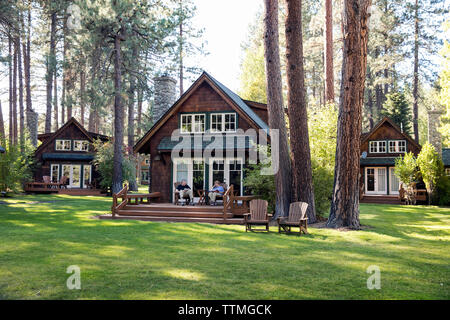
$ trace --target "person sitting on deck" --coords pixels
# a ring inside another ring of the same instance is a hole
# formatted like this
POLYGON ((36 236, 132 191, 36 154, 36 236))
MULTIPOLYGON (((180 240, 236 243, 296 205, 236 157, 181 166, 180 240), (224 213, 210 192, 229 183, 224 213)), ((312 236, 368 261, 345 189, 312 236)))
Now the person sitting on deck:
POLYGON ((208 195, 210 199, 212 205, 216 205, 216 199, 217 195, 223 196, 225 190, 224 189, 220 182, 216 180, 213 187, 209 192, 208 195))
POLYGON ((192 190, 188 184, 187 186, 187 182, 184 178, 179 185, 176 188, 180 195, 180 199, 182 199, 187 195, 189 198, 193 206, 194 204, 194 199, 192 190))

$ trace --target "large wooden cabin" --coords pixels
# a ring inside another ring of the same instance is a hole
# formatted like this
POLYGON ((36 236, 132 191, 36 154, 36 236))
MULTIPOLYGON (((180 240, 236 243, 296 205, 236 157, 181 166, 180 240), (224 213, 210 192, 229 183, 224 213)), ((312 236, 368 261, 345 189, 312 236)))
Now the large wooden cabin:
POLYGON ((194 196, 198 195, 198 190, 210 188, 215 180, 234 186, 235 191, 239 196, 245 193, 246 189, 243 183, 244 171, 250 150, 255 147, 240 133, 240 129, 268 130, 267 119, 268 119, 267 108, 265 104, 244 100, 207 73, 203 73, 179 99, 162 112, 162 116, 156 120, 153 126, 136 144, 134 148, 134 152, 147 155, 149 167, 149 192, 161 192, 161 201, 166 202, 172 202, 174 183, 186 179, 188 183, 194 190, 194 196), (194 140, 194 136, 201 139, 200 145, 176 154, 173 152, 182 141, 194 140), (230 135, 235 137, 233 145, 224 144, 209 154, 207 149, 216 141, 230 135))

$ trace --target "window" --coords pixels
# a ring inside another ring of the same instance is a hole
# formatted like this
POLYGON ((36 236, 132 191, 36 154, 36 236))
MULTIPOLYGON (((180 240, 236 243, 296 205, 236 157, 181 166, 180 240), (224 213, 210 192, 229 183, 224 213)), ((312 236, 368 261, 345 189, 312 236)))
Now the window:
POLYGON ((145 159, 145 165, 149 165, 150 161, 149 163, 149 159, 145 159))
POLYGON ((386 141, 370 141, 369 144, 369 152, 372 153, 386 153, 386 141))
POLYGON ((389 141, 389 152, 392 153, 405 153, 406 151, 406 141, 404 140, 391 140, 393 141, 389 141))
POLYGON ((85 140, 75 140, 74 143, 74 151, 88 151, 89 147, 89 142, 85 140))
POLYGON ((214 132, 235 132, 236 130, 236 114, 234 113, 223 113, 219 114, 211 114, 211 131, 214 132))
POLYGON ((70 151, 71 149, 71 140, 56 140, 56 150, 59 151, 70 151))
POLYGON ((445 175, 450 177, 450 168, 445 168, 445 175))
POLYGON ((200 133, 205 131, 205 115, 203 114, 188 114, 184 115, 185 114, 181 115, 181 133, 200 133))
POLYGON ((55 183, 59 181, 59 165, 57 164, 51 164, 51 182, 55 183))

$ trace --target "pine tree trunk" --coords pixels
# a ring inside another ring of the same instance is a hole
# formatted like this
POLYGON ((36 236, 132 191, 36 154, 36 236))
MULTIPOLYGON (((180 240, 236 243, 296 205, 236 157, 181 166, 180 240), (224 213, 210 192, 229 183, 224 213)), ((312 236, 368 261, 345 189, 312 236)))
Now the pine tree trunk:
POLYGON ((53 80, 55 65, 56 36, 56 24, 57 22, 56 11, 52 11, 51 16, 50 46, 50 50, 49 54, 47 58, 46 91, 47 97, 46 107, 45 128, 45 133, 51 133, 52 101, 52 92, 53 80))
POLYGON ((137 91, 137 124, 138 122, 137 130, 137 134, 138 138, 140 138, 142 133, 141 125, 142 117, 142 111, 143 99, 143 95, 142 88, 139 87, 137 91))
POLYGON ((55 68, 54 77, 54 83, 53 87, 54 91, 53 97, 54 103, 54 129, 55 131, 58 130, 59 126, 58 122, 59 122, 58 103, 58 94, 57 77, 57 73, 55 68))
POLYGON ((121 52, 121 36, 116 34, 114 41, 115 54, 114 63, 114 87, 115 91, 114 108, 114 146, 113 169, 112 192, 117 194, 122 188, 123 183, 122 172, 123 150, 122 152, 123 139, 124 113, 121 97, 121 83, 122 79, 121 70, 122 63, 121 52))
POLYGON ((18 38, 14 38, 13 41, 14 52, 13 57, 13 100, 12 109, 13 115, 12 113, 13 129, 13 141, 14 145, 17 145, 18 141, 18 131, 17 110, 17 87, 18 65, 18 38))
POLYGON ((9 75, 9 116, 8 114, 9 122, 9 144, 12 145, 13 143, 13 90, 13 59, 12 42, 11 35, 8 39, 8 46, 9 50, 8 53, 9 75))
POLYGON ((372 0, 344 0, 343 18, 344 28, 343 59, 337 135, 336 160, 335 167, 334 188, 329 218, 326 225, 333 228, 346 227, 354 229, 360 229, 359 214, 359 190, 360 158, 360 140, 362 120, 362 108, 364 96, 364 88, 367 58, 368 24, 368 9, 372 0))
POLYGON ((83 61, 82 66, 80 72, 80 122, 83 127, 85 124, 85 106, 86 86, 86 75, 84 66, 84 62, 83 61))
POLYGON ((280 67, 279 46, 278 21, 278 0, 264 0, 265 5, 264 22, 265 29, 264 34, 265 61, 267 84, 267 97, 268 107, 269 125, 272 130, 278 130, 279 135, 278 152, 274 152, 274 146, 276 142, 272 140, 272 160, 274 169, 278 163, 278 170, 274 172, 275 176, 276 196, 275 217, 284 216, 288 216, 292 191, 291 164, 290 160, 284 109, 283 104, 282 87, 280 67))
POLYGON ((0 100, 0 143, 4 148, 6 140, 5 131, 3 119, 3 112, 1 102, 0 100))
POLYGON ((23 89, 23 80, 22 59, 21 40, 20 35, 17 39, 17 44, 18 50, 17 55, 18 63, 19 97, 19 127, 20 141, 20 145, 23 152, 23 149, 25 141, 25 116, 24 112, 23 89))
POLYGON ((418 144, 419 140, 418 117, 418 84, 419 78, 418 80, 419 57, 419 23, 418 0, 415 0, 415 26, 414 54, 414 64, 413 87, 413 127, 415 140, 418 144))
POLYGON ((325 88, 326 96, 326 102, 334 102, 335 95, 334 94, 334 78, 333 55, 333 36, 332 5, 332 0, 325 0, 326 24, 325 22, 326 38, 325 63, 326 79, 325 83, 326 89, 325 88))
POLYGON ((285 22, 287 70, 288 94, 289 129, 290 135, 290 143, 293 163, 292 168, 294 187, 294 196, 296 200, 308 203, 308 209, 307 214, 310 223, 316 222, 316 218, 310 154, 309 138, 307 116, 307 109, 305 95, 303 56, 302 27, 302 18, 301 14, 302 0, 287 0, 287 13, 285 22))
MULTIPOLYGON (((135 100, 136 78, 133 73, 130 73, 130 83, 128 95, 128 126, 127 130, 128 138, 128 149, 131 156, 133 152, 134 141, 134 137, 135 107, 135 100)), ((132 59, 133 62, 137 61, 138 57, 138 48, 135 46, 133 46, 132 59)), ((137 191, 138 187, 136 180, 130 182, 130 190, 137 191)))

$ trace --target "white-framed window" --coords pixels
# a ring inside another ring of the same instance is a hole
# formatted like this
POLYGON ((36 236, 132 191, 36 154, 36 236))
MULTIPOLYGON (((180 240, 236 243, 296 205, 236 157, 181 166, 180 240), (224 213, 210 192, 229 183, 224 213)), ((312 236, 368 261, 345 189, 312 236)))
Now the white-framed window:
POLYGON ((406 151, 406 140, 393 140, 389 141, 389 153, 405 153, 406 151))
POLYGON ((56 141, 56 150, 59 151, 71 151, 71 140, 65 140, 59 139, 57 140, 56 141))
POLYGON ((370 141, 369 144, 369 152, 372 153, 386 153, 386 141, 370 141))
POLYGON ((51 164, 51 173, 50 171, 51 177, 51 182, 55 183, 59 181, 59 164, 51 164))
POLYGON ((85 140, 74 140, 74 151, 88 151, 89 149, 89 141, 85 140))
POLYGON ((181 123, 180 125, 181 133, 203 133, 205 130, 205 114, 182 114, 181 117, 181 123))
POLYGON ((149 165, 150 162, 149 159, 145 159, 145 165, 149 165))
POLYGON ((450 168, 445 168, 445 175, 450 177, 450 168))
POLYGON ((214 113, 210 115, 211 128, 211 132, 235 132, 236 130, 236 113, 214 113))

